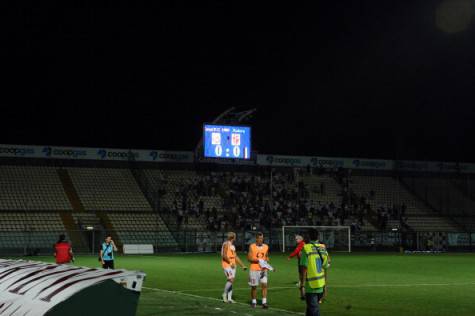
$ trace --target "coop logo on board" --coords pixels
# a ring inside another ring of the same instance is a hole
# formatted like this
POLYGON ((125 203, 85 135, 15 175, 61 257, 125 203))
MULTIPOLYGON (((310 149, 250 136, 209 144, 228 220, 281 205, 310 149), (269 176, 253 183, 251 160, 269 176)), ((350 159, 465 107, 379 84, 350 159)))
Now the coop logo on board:
POLYGON ((397 166, 399 169, 418 170, 424 170, 428 169, 428 164, 425 162, 406 161, 399 161, 397 162, 397 166))
POLYGON ((100 157, 101 159, 105 159, 107 155, 107 154, 106 150, 102 149, 101 149, 97 151, 97 153, 100 157))
POLYGON ((385 168, 386 166, 386 162, 377 160, 362 160, 356 159, 354 160, 353 161, 353 166, 357 168, 365 168, 378 169, 385 168))
POLYGON ((283 156, 279 157, 280 156, 274 157, 276 156, 267 156, 266 159, 269 164, 273 164, 280 165, 288 166, 301 165, 302 163, 301 159, 300 159, 296 157, 287 156, 283 156))
POLYGON ((312 157, 314 158, 311 158, 310 162, 312 166, 318 166, 318 161, 319 161, 317 157, 312 157))
POLYGON ((56 156, 77 158, 81 156, 87 156, 87 151, 85 150, 76 149, 64 148, 60 148, 44 147, 42 151, 46 157, 56 156))
POLYGON ((103 149, 101 149, 97 151, 97 153, 101 159, 124 159, 135 158, 139 158, 139 154, 138 152, 124 151, 111 151, 103 149))
POLYGON ((323 168, 339 168, 344 166, 344 162, 343 160, 333 159, 328 159, 322 158, 314 157, 311 159, 311 163, 313 166, 317 166, 323 168))
POLYGON ((52 152, 52 148, 50 147, 44 147, 42 151, 44 153, 46 157, 50 157, 52 152))
POLYGON ((151 151, 149 155, 151 156, 153 161, 157 160, 158 154, 158 152, 156 151, 151 151))
POLYGON ((163 152, 162 152, 152 151, 149 154, 153 161, 159 160, 176 161, 180 161, 189 160, 190 156, 188 154, 184 153, 163 152))
POLYGON ((160 159, 174 160, 177 161, 181 160, 185 160, 189 159, 189 155, 185 154, 167 153, 160 153, 159 156, 160 159))
POLYGON ((438 167, 440 171, 451 171, 460 172, 461 170, 465 170, 468 168, 465 166, 461 166, 458 162, 456 163, 445 163, 441 162, 437 164, 437 168, 438 167))
POLYGON ((32 148, 27 148, 29 147, 24 148, 18 147, 6 147, 0 146, 0 154, 7 154, 17 156, 33 155, 35 152, 36 151, 32 148))

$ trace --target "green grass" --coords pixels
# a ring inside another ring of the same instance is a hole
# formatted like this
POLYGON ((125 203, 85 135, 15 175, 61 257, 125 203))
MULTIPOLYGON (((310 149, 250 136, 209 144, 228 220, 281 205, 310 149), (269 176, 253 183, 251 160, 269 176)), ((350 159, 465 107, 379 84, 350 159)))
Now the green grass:
MULTIPOLYGON (((320 307, 323 315, 475 315, 475 255, 471 254, 404 255, 396 254, 357 254, 332 254, 332 265, 329 274, 329 299, 320 307)), ((242 304, 224 304, 219 301, 225 281, 218 254, 205 254, 187 255, 136 256, 123 256, 116 259, 116 267, 147 272, 147 277, 141 297, 137 315, 141 316, 164 315, 287 315, 305 312, 305 305, 298 297, 298 292, 295 284, 297 280, 296 263, 287 261, 285 256, 277 254, 272 255, 272 264, 277 271, 269 274, 269 304, 273 309, 267 310, 257 309, 253 310, 247 306, 250 293, 247 283, 247 272, 238 271, 234 292, 235 299, 242 304)), ((78 257, 75 265, 97 267, 98 263, 96 257, 78 257)), ((38 257, 34 260, 51 261, 51 258, 38 257)))

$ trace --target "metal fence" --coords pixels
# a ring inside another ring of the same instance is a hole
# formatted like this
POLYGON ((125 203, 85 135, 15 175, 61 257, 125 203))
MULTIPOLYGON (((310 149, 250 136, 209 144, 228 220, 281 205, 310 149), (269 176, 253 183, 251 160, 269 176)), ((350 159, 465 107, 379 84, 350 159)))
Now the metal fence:
MULTIPOLYGON (((402 233, 398 231, 371 232, 365 231, 351 234, 351 251, 413 251, 442 252, 475 251, 475 232, 420 232, 402 233)), ((227 232, 214 232, 193 230, 172 232, 166 231, 135 231, 116 231, 119 240, 115 242, 120 245, 127 244, 149 244, 153 245, 155 253, 174 252, 219 252, 223 241, 226 240, 227 232)), ((53 255, 53 247, 60 234, 64 234, 64 231, 0 231, 0 255, 17 255, 24 256, 53 255)), ((71 240, 68 233, 67 238, 72 244, 73 250, 79 254, 97 254, 99 248, 105 237, 105 232, 97 230, 85 230, 73 235, 81 236, 81 240, 71 240)), ((282 230, 275 230, 271 232, 264 231, 265 241, 274 253, 282 251, 282 230)), ((254 242, 255 231, 236 231, 237 237, 235 244, 238 251, 246 251, 250 243, 254 242)), ((330 237, 324 237, 322 241, 326 243, 330 251, 347 251, 346 245, 330 240, 330 237)), ((286 251, 290 251, 294 246, 293 236, 289 235, 286 240, 286 251)))

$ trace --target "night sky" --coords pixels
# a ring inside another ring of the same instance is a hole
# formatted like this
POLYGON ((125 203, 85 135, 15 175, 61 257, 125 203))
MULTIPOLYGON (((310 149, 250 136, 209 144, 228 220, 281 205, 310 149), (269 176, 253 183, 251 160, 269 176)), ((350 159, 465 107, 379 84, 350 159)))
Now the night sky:
POLYGON ((475 0, 361 1, 311 1, 319 6, 304 6, 295 1, 279 7, 273 2, 256 6, 257 1, 182 2, 164 1, 131 2, 133 6, 114 1, 103 7, 45 8, 35 1, 5 11, 2 25, 4 42, 2 75, 6 83, 2 84, 0 143, 180 150, 193 150, 201 135, 202 123, 210 121, 232 105, 258 109, 252 121, 254 149, 261 153, 402 159, 438 160, 475 162, 475 147, 473 143, 475 112, 475 0))

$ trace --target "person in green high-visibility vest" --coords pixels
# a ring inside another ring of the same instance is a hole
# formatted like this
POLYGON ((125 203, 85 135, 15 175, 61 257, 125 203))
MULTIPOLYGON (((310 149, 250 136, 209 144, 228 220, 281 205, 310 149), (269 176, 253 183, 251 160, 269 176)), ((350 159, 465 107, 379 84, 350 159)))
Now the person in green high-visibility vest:
POLYGON ((320 316, 320 311, 319 306, 327 294, 327 270, 330 265, 330 258, 326 249, 325 245, 318 241, 318 232, 315 228, 309 231, 308 240, 301 253, 300 265, 304 267, 303 276, 305 283, 306 312, 306 316, 320 316))

